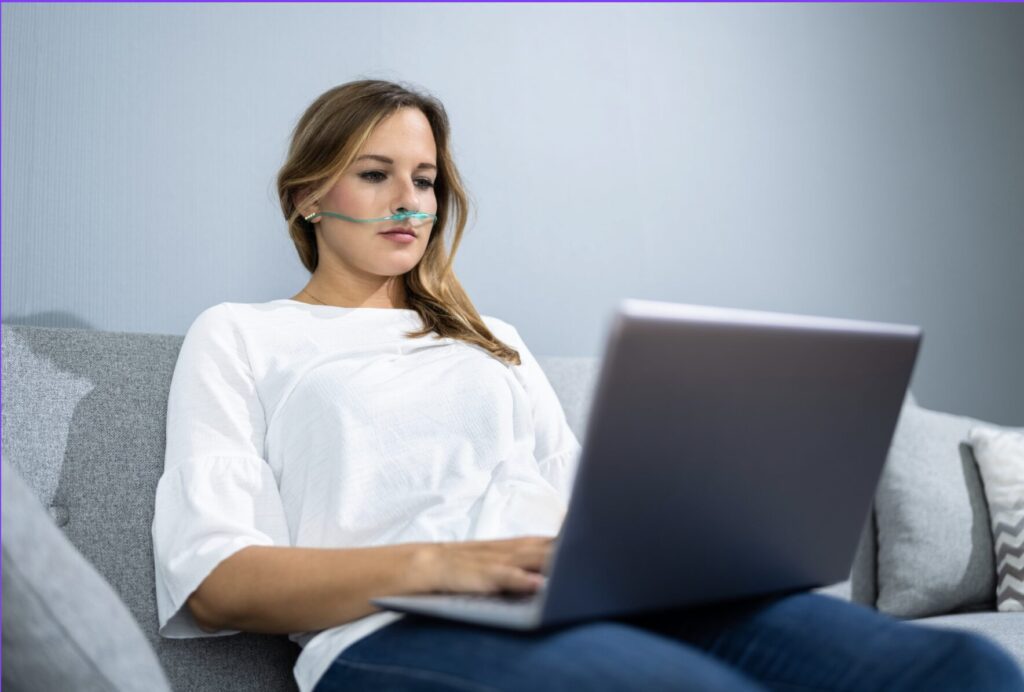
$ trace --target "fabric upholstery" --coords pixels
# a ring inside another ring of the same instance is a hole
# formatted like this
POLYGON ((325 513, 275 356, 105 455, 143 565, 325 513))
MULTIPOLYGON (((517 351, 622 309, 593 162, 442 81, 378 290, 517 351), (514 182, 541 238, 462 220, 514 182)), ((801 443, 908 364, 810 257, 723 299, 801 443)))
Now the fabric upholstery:
POLYGON ((910 403, 904 407, 876 496, 878 610, 895 616, 913 618, 971 610, 994 608, 995 574, 988 510, 976 462, 966 439, 970 428, 981 423, 975 419, 932 411, 910 403))
POLYGON ((167 392, 182 337, 4 325, 2 335, 3 362, 2 455, 15 465, 71 541, 122 598, 157 653, 174 690, 295 690, 291 671, 299 649, 285 637, 243 634, 214 640, 177 641, 158 637, 150 528, 156 487, 163 465, 167 392))
POLYGON ((126 607, 106 582, 61 533, 34 494, 4 458, 2 466, 3 581, 3 688, 9 692, 37 690, 76 690, 86 692, 169 692, 170 688, 153 651, 126 607))
POLYGON ((538 356, 537 360, 556 392, 567 418, 567 422, 582 445, 586 432, 586 421, 596 385, 599 362, 596 357, 538 356))
POLYGON ((978 426, 969 432, 969 439, 981 472, 990 514, 995 557, 997 586, 996 591, 997 611, 1024 612, 1024 434, 978 426))

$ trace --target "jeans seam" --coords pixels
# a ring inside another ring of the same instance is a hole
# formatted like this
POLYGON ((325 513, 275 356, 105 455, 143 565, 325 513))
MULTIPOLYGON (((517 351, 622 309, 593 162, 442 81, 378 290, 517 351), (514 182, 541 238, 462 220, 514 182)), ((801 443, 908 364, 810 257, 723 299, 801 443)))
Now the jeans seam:
POLYGON ((401 666, 354 661, 340 656, 335 660, 334 665, 341 664, 373 672, 383 672, 397 674, 419 679, 445 682, 461 689, 477 692, 499 692, 498 688, 488 686, 447 673, 442 672, 401 666))

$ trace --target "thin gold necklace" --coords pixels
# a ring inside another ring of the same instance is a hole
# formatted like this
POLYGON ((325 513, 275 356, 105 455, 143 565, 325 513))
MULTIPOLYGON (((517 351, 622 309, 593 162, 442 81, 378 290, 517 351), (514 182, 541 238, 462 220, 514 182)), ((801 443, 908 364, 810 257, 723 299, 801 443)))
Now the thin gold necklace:
MULTIPOLYGON (((305 293, 314 300, 318 303, 327 306, 332 306, 332 305, 324 302, 315 296, 304 288, 299 293, 305 293)), ((333 306, 334 307, 341 307, 339 306, 333 306)))
POLYGON ((307 290, 305 288, 300 291, 300 293, 305 293, 314 300, 318 303, 323 304, 321 305, 326 305, 328 304, 318 298, 312 294, 307 290))

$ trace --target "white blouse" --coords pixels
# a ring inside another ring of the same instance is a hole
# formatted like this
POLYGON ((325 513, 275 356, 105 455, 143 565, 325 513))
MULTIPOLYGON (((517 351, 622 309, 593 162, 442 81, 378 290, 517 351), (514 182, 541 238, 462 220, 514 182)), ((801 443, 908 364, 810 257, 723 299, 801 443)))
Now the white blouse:
MULTIPOLYGON (((173 376, 168 400, 165 468, 157 488, 152 528, 160 634, 170 638, 228 635, 237 631, 203 632, 194 621, 185 601, 220 561, 247 545, 348 547, 557 534, 565 510, 580 450, 554 390, 515 328, 500 319, 482 316, 496 337, 519 352, 523 364, 511 367, 478 346, 432 334, 412 340, 404 334, 422 326, 417 312, 406 309, 332 307, 282 299, 259 304, 221 303, 202 312, 186 333, 173 376)), ((293 671, 301 692, 310 691, 340 651, 402 615, 382 611, 332 629, 288 635, 304 648, 293 671)))

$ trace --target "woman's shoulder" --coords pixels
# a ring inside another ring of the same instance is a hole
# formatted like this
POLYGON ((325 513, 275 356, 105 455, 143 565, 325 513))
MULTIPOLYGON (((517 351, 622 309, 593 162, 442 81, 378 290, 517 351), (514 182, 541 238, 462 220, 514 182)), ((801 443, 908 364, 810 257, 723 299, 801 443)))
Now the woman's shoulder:
POLYGON ((238 360, 248 361, 261 350, 279 348, 292 332, 282 320, 288 302, 272 301, 261 303, 226 302, 211 305, 197 315, 184 335, 179 360, 202 362, 234 362, 238 360))
POLYGON ((186 338, 194 339, 224 337, 230 334, 236 334, 253 326, 264 325, 282 313, 281 308, 287 307, 288 301, 282 299, 260 303, 220 302, 204 309, 195 318, 186 333, 186 338))
POLYGON ((481 314, 481 318, 495 337, 514 348, 518 348, 522 341, 518 331, 514 325, 503 319, 488 315, 481 314))
POLYGON ((208 324, 213 325, 230 322, 239 323, 258 321, 262 318, 276 314, 281 314, 293 305, 299 304, 289 299, 276 299, 270 301, 255 303, 224 301, 208 307, 200 312, 195 319, 193 323, 204 325, 208 324))
POLYGON ((509 322, 500 318, 494 316, 481 314, 480 316, 482 320, 492 332, 496 333, 499 331, 503 332, 514 331, 515 329, 509 322))

